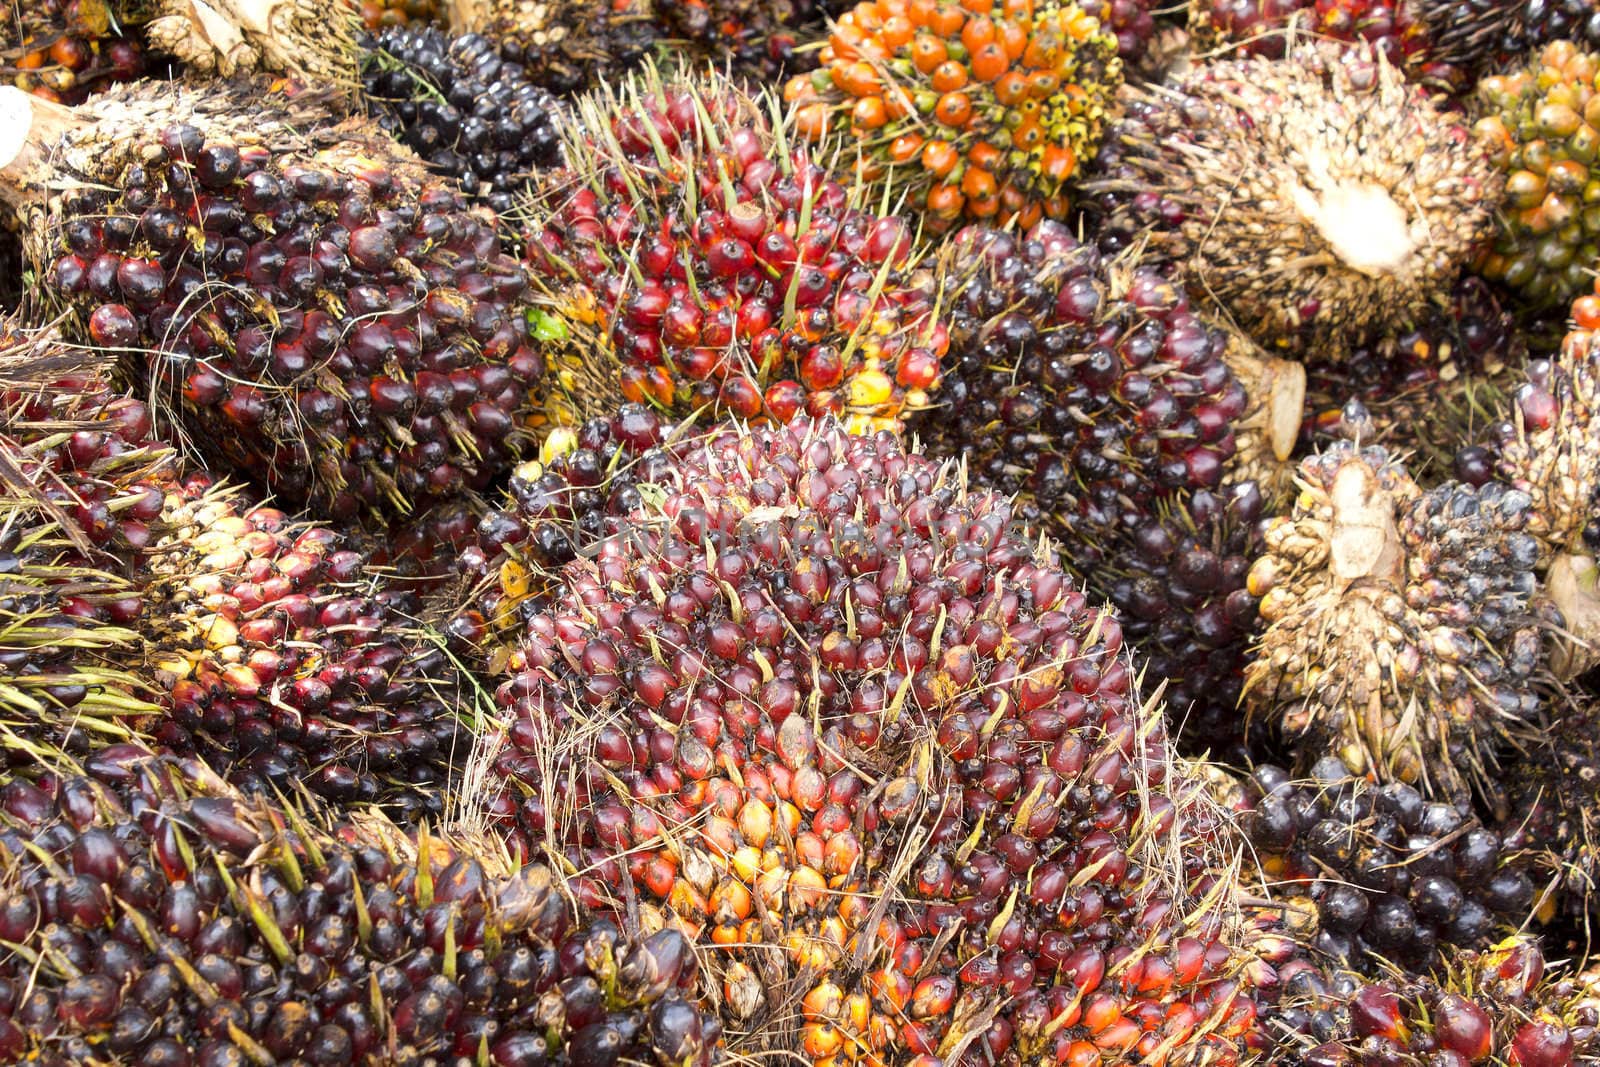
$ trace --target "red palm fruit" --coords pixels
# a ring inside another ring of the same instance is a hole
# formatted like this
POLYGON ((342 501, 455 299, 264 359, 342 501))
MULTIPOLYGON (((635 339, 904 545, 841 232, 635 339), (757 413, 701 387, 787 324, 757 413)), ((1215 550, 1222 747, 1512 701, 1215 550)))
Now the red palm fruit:
MULTIPOLYGON (((1054 1045, 1046 1026, 1082 993, 1106 998, 1090 1023, 1087 1005, 1062 1036, 1134 1048, 1144 1023, 1182 1006, 1178 1029, 1221 1062, 1236 1062, 1256 1040, 1254 978, 1229 978, 1247 957, 1269 972, 1291 949, 1271 936, 1233 942, 1205 902, 1229 896, 1210 863, 1218 832, 1153 713, 1134 691, 1116 616, 1093 608, 1049 552, 1016 526, 1006 498, 966 487, 886 433, 852 437, 835 422, 800 419, 782 427, 722 429, 671 449, 660 496, 645 497, 619 529, 566 567, 545 603, 530 614, 495 700, 509 712, 508 744, 493 764, 505 790, 494 802, 518 850, 548 839, 579 870, 578 897, 614 909, 636 893, 643 913, 718 946, 708 965, 760 967, 763 954, 828 977, 804 994, 804 1049, 819 1061, 852 1047, 886 1060, 936 1051, 982 1035, 994 1053, 1032 1062, 1054 1045), (736 925, 748 894, 754 926, 736 925)), ((757 1030, 782 1005, 739 997, 740 1026, 757 1030)))
POLYGON ((676 417, 713 409, 747 419, 783 422, 798 413, 841 415, 857 428, 897 427, 904 413, 927 405, 948 340, 934 312, 932 282, 903 220, 877 214, 813 161, 786 117, 773 115, 726 80, 662 79, 652 69, 612 90, 599 91, 581 101, 562 125, 573 167, 543 179, 528 238, 529 262, 550 293, 573 347, 557 361, 554 377, 575 410, 562 414, 570 422, 614 410, 619 400, 648 404, 676 417))
POLYGON ((611 1054, 638 1063, 710 1067, 720 1054, 720 1026, 696 997, 697 968, 686 939, 672 930, 630 938, 607 921, 574 921, 555 875, 543 866, 514 867, 482 840, 408 832, 380 819, 345 821, 335 810, 247 799, 196 761, 157 757, 124 743, 89 758, 85 774, 12 780, 2 793, 35 792, 45 802, 26 816, 12 804, 3 830, 5 902, 43 900, 35 926, 20 933, 0 963, 0 1042, 24 1059, 44 1056, 53 1045, 117 1043, 119 1057, 146 1064, 229 1062, 217 1049, 260 1061, 417 1060, 490 1054, 497 1063, 594 1064, 611 1054), (114 930, 68 905, 65 887, 83 885, 118 900, 114 930), (86 841, 117 851, 115 868, 94 869, 77 861, 86 841), (38 968, 28 960, 59 959, 63 968, 38 968), (169 834, 183 846, 166 849, 169 834))
MULTIPOLYGON (((35 108, 30 143, 49 154, 50 180, 74 181, 80 192, 29 214, 28 245, 47 287, 88 319, 90 339, 123 349, 152 392, 183 411, 192 441, 211 459, 238 468, 287 502, 314 503, 341 521, 365 512, 404 512, 426 500, 481 486, 513 460, 526 436, 544 366, 529 322, 529 283, 520 264, 499 252, 493 219, 429 176, 419 160, 360 122, 333 129, 312 101, 269 97, 260 111, 245 109, 245 90, 150 85, 98 97, 69 114, 35 108), (448 376, 452 394, 443 409, 410 400, 424 374, 448 376), (115 269, 79 288, 73 264, 85 258, 115 269), (197 296, 220 285, 216 299, 197 296)), ((44 177, 31 150, 14 159, 4 178, 14 187, 44 177)))

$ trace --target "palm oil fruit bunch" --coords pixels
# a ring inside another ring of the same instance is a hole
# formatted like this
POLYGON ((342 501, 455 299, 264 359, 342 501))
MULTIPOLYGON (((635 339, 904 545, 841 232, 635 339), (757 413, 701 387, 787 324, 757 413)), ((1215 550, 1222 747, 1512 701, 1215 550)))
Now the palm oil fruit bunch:
POLYGON ((144 32, 152 48, 178 59, 185 70, 197 74, 227 78, 255 73, 274 73, 349 94, 359 87, 359 51, 355 41, 362 22, 357 0, 154 0, 154 9, 144 32))
POLYGON ((1049 0, 869 0, 837 17, 817 71, 790 79, 783 94, 797 109, 797 128, 809 141, 857 158, 860 177, 921 215, 931 229, 944 231, 968 219, 1031 226, 1042 218, 1065 219, 1069 212, 1066 184, 1095 149, 1122 78, 1118 39, 1074 3, 1049 0))
POLYGON ((1505 198, 1497 237, 1477 268, 1485 277, 1504 284, 1536 308, 1560 307, 1589 290, 1594 266, 1600 259, 1600 215, 1591 204, 1600 179, 1591 175, 1595 140, 1600 137, 1600 54, 1585 52, 1567 40, 1550 44, 1518 70, 1485 78, 1478 86, 1478 102, 1483 115, 1474 130, 1505 177, 1505 198))
POLYGON ((1086 14, 1098 20, 1102 29, 1116 37, 1118 54, 1126 70, 1137 70, 1145 68, 1153 58, 1152 53, 1160 28, 1154 10, 1160 6, 1151 0, 1086 0, 1078 5, 1086 14))
POLYGON ((1249 534, 1271 499, 1283 496, 1294 467, 1286 461, 1301 424, 1305 374, 1299 365, 1253 352, 1249 343, 1200 316, 1171 271, 1128 255, 1109 259, 1073 239, 1065 226, 1046 220, 1021 236, 970 226, 949 241, 946 290, 952 349, 938 403, 913 421, 912 428, 940 454, 963 455, 975 484, 1018 497, 1020 517, 1056 537, 1075 572, 1119 607, 1129 640, 1157 676, 1168 681, 1167 706, 1198 729, 1211 710, 1236 725, 1237 679, 1256 607, 1243 582, 1251 560, 1249 534))
POLYGON ((1451 285, 1490 232, 1504 179, 1456 116, 1371 48, 1307 42, 1281 61, 1250 57, 1198 65, 1161 88, 1130 90, 1126 112, 1107 135, 1085 205, 1110 230, 1132 233, 1153 225, 1153 250, 1184 262, 1195 295, 1216 298, 1261 345, 1303 349, 1325 359, 1415 320, 1434 293, 1451 285))
POLYGON ((453 32, 479 33, 500 43, 504 59, 522 65, 530 82, 560 94, 579 93, 614 80, 643 61, 656 47, 658 28, 642 0, 609 0, 603 4, 582 0, 451 0, 449 24, 453 32))
POLYGON ((1518 1067, 1566 1067, 1594 1061, 1597 1024, 1600 1020, 1591 980, 1583 976, 1547 975, 1544 956, 1537 941, 1513 936, 1485 951, 1452 951, 1444 966, 1432 975, 1396 970, 1382 981, 1361 983, 1340 1009, 1342 1036, 1287 1056, 1281 1061, 1299 1067, 1377 1067, 1413 1063, 1437 1067, 1467 1067, 1472 1064, 1492 1063, 1518 1067))
POLYGON ((1434 295, 1425 313, 1404 330, 1357 347, 1340 363, 1313 363, 1307 367, 1309 407, 1307 428, 1312 441, 1341 436, 1380 445, 1393 454, 1406 454, 1414 475, 1425 484, 1454 478, 1479 485, 1494 475, 1490 454, 1481 444, 1504 411, 1509 396, 1522 381, 1528 357, 1527 338, 1486 281, 1474 275, 1464 275, 1449 292, 1434 295))
POLYGON ((934 307, 934 285, 903 220, 861 208, 856 195, 818 166, 784 119, 719 77, 661 79, 652 69, 615 90, 600 91, 580 101, 563 123, 570 169, 546 173, 532 211, 527 254, 575 348, 574 359, 552 358, 554 375, 565 389, 567 365, 575 362, 592 384, 570 388, 579 415, 609 414, 618 400, 649 404, 674 417, 711 409, 746 419, 785 422, 799 413, 840 415, 857 428, 897 427, 904 413, 927 405, 948 340, 934 307))
POLYGON ((857 435, 800 417, 786 425, 718 429, 684 446, 630 523, 565 569, 545 608, 529 618, 496 699, 506 710, 507 743, 494 764, 506 788, 489 803, 521 848, 558 847, 577 871, 577 897, 600 907, 630 907, 691 932, 722 983, 724 1018, 759 1042, 793 1031, 808 1062, 955 1064, 968 1052, 999 1064, 1116 1061, 1182 1048, 1182 1062, 1238 1063, 1254 1038, 1257 989, 1231 936, 1230 885, 1217 879, 1221 830, 1170 753, 1156 708, 1138 697, 1115 615, 1095 609, 997 494, 967 488, 953 469, 906 450, 892 434, 857 435))
POLYGON ((436 810, 451 758, 464 755, 471 739, 456 710, 463 701, 440 641, 417 621, 421 607, 414 592, 372 574, 365 557, 330 528, 294 522, 275 508, 251 506, 235 492, 212 487, 204 477, 190 477, 168 494, 162 521, 165 533, 152 544, 140 585, 147 668, 159 686, 165 716, 149 730, 154 740, 179 752, 198 752, 222 766, 231 779, 254 790, 289 789, 297 782, 335 801, 382 802, 401 812, 436 810))
POLYGON ((146 62, 144 50, 136 37, 128 36, 124 18, 133 13, 105 0, 30 0, 7 11, 0 34, 0 62, 11 85, 54 101, 75 103, 99 85, 110 81, 128 81, 143 75, 146 62))
POLYGON ((481 200, 501 216, 511 212, 518 193, 536 169, 560 164, 560 141, 553 121, 557 104, 551 94, 527 81, 519 66, 503 61, 493 41, 477 33, 453 37, 434 27, 385 29, 378 36, 363 73, 364 87, 380 124, 418 154, 435 172, 455 178, 467 195, 481 200))
POLYGON ((1507 404, 1506 416, 1491 432, 1487 452, 1496 460, 1495 475, 1533 500, 1529 530, 1538 540, 1539 568, 1546 592, 1561 613, 1563 623, 1551 647, 1551 668, 1568 680, 1600 662, 1595 643, 1600 632, 1600 569, 1595 562, 1600 550, 1600 406, 1600 287, 1572 304, 1572 325, 1554 358, 1533 360, 1525 367, 1525 379, 1507 404))
POLYGON ((1353 773, 1335 756, 1325 756, 1312 767, 1310 777, 1298 780, 1276 765, 1259 765, 1243 786, 1240 821, 1269 887, 1279 896, 1309 896, 1318 917, 1315 947, 1346 965, 1366 970, 1379 958, 1403 963, 1409 971, 1428 971, 1439 961, 1438 949, 1485 947, 1498 926, 1515 927, 1529 917, 1535 901, 1535 884, 1501 834, 1480 824, 1470 811, 1442 801, 1429 802, 1412 786, 1395 780, 1378 786, 1353 773))
POLYGON ((610 923, 574 923, 559 883, 544 867, 513 868, 491 846, 364 821, 322 829, 330 814, 244 798, 197 764, 156 758, 128 744, 102 753, 83 771, 13 779, 0 789, 0 932, 0 1054, 9 1062, 109 1062, 147 1065, 281 1063, 324 1065, 457 1063, 709 1067, 717 1058, 718 1023, 694 1004, 695 960, 684 937, 673 932, 628 939, 610 923))
POLYGON ((316 109, 251 99, 248 85, 200 89, 148 84, 98 96, 75 111, 35 103, 32 127, 0 179, 18 210, 46 294, 70 307, 86 340, 125 355, 133 378, 184 415, 191 434, 209 457, 241 470, 287 503, 311 503, 332 518, 409 510, 419 502, 482 485, 511 463, 527 430, 544 364, 533 342, 530 282, 521 264, 500 251, 493 214, 469 207, 463 194, 429 176, 423 162, 362 121, 320 126, 316 109))
POLYGON ((1264 553, 1247 578, 1265 626, 1255 657, 1246 669, 1245 708, 1303 741, 1302 752, 1336 753, 1356 774, 1413 784, 1433 799, 1464 801, 1470 786, 1494 799, 1495 744, 1509 733, 1531 726, 1542 706, 1532 681, 1544 662, 1544 630, 1552 621, 1535 596, 1538 543, 1531 530, 1535 508, 1528 494, 1492 481, 1481 488, 1450 481, 1425 492, 1384 449, 1339 442, 1300 463, 1301 492, 1292 512, 1266 524, 1264 553))

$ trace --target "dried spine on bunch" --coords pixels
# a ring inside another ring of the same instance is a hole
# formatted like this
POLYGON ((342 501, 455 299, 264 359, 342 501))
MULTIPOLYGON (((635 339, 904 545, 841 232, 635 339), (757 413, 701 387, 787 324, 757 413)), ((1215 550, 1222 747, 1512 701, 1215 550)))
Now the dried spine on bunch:
POLYGON ((176 57, 189 71, 226 78, 258 72, 288 75, 319 85, 334 84, 352 93, 358 84, 359 51, 355 41, 361 18, 355 0, 156 0, 154 13, 145 31, 151 47, 176 57))
POLYGON ((1109 224, 1134 229, 1154 223, 1154 246, 1185 262, 1197 297, 1215 297, 1261 344, 1300 347, 1320 358, 1335 357, 1348 347, 1412 320, 1439 289, 1452 283, 1491 228, 1504 179, 1459 121, 1372 49, 1307 44, 1280 61, 1252 58, 1211 62, 1178 75, 1170 85, 1131 89, 1128 111, 1108 135, 1099 163, 1102 176, 1085 181, 1092 210, 1110 216, 1109 224))

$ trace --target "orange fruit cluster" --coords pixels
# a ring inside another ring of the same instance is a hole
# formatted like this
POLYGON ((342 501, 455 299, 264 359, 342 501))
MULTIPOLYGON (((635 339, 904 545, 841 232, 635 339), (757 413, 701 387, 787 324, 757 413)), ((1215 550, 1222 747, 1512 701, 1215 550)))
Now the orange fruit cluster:
POLYGON ((860 148, 861 176, 905 190, 935 229, 945 230, 964 220, 1018 220, 1022 226, 1067 215, 1065 184, 1098 141, 1106 112, 1121 77, 1116 38, 1075 4, 1039 0, 866 0, 838 18, 816 72, 789 80, 784 98, 797 106, 799 132, 816 143, 843 136, 860 148))

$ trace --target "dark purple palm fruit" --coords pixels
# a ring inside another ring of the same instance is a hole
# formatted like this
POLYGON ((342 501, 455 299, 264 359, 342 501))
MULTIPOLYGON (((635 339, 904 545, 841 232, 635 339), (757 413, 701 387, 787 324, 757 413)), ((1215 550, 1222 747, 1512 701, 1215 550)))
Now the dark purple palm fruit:
POLYGON ((456 179, 466 195, 482 202, 502 216, 512 211, 515 197, 537 169, 560 165, 561 149, 553 118, 559 105, 549 92, 529 82, 519 66, 502 60, 493 40, 476 33, 452 37, 438 28, 396 26, 380 32, 364 64, 363 85, 379 126, 393 133, 438 172, 456 179))
POLYGON ((1222 851, 1223 828, 1188 766, 1173 760, 1156 704, 1138 696, 1115 613, 1092 605, 1046 544, 1019 524, 1005 495, 967 486, 957 469, 906 449, 893 434, 849 435, 836 421, 799 418, 784 426, 724 427, 683 445, 627 522, 562 571, 543 608, 530 616, 496 695, 507 724, 503 748, 485 747, 501 790, 488 801, 515 850, 559 849, 575 871, 579 900, 694 930, 734 1021, 758 1040, 791 1033, 814 1064, 856 1046, 885 1062, 944 1063, 923 1050, 975 1045, 997 1063, 1071 1062, 1102 1040, 1128 1046, 1187 1043, 1216 1063, 1240 1063, 1259 1040, 1256 1000, 1273 995, 1243 958, 1287 953, 1243 938, 1222 851))
POLYGON ((195 89, 173 84, 149 84, 102 95, 73 111, 34 104, 32 129, 17 132, 21 148, 0 176, 0 193, 19 210, 45 295, 75 311, 76 339, 124 354, 137 387, 182 412, 185 437, 210 458, 236 468, 289 504, 310 503, 332 518, 408 511, 420 503, 484 485, 514 460, 526 436, 545 362, 536 350, 527 275, 499 250, 495 218, 428 173, 422 161, 361 120, 332 125, 308 97, 255 96, 247 86, 195 89), (45 183, 73 191, 50 199, 39 194, 45 183))
POLYGON ((933 453, 963 458, 975 484, 1017 496, 1022 517, 1057 539, 1076 574, 1119 607, 1132 646, 1169 685, 1168 705, 1187 743, 1221 748, 1238 738, 1237 702, 1243 651, 1254 621, 1254 601, 1244 590, 1255 526, 1289 489, 1287 456, 1299 428, 1305 375, 1298 365, 1264 356, 1243 340, 1199 315, 1169 272, 1079 245, 1060 224, 1045 221, 1021 237, 973 227, 956 235, 946 289, 952 348, 939 404, 911 424, 933 453))
POLYGON ((1316 913, 1315 947, 1348 967, 1368 972, 1380 958, 1421 973, 1438 964, 1441 947, 1482 948, 1528 919, 1537 903, 1528 860, 1516 853, 1501 832, 1484 826, 1468 808, 1426 799, 1414 787, 1398 781, 1380 785, 1352 773, 1337 756, 1326 756, 1313 765, 1309 777, 1297 779, 1276 765, 1260 765, 1233 798, 1261 877, 1274 896, 1308 898, 1316 913))
POLYGON ((687 940, 676 930, 629 938, 612 923, 576 921, 557 876, 544 866, 512 867, 495 848, 468 836, 412 834, 380 821, 340 822, 332 810, 286 807, 240 795, 198 763, 159 758, 121 744, 88 760, 86 773, 11 778, 0 792, 3 887, 0 891, 0 1054, 8 1063, 62 1057, 148 1064, 493 1062, 578 1067, 624 1062, 660 1067, 708 1067, 719 1058, 720 1026, 695 995, 698 967, 687 940))

